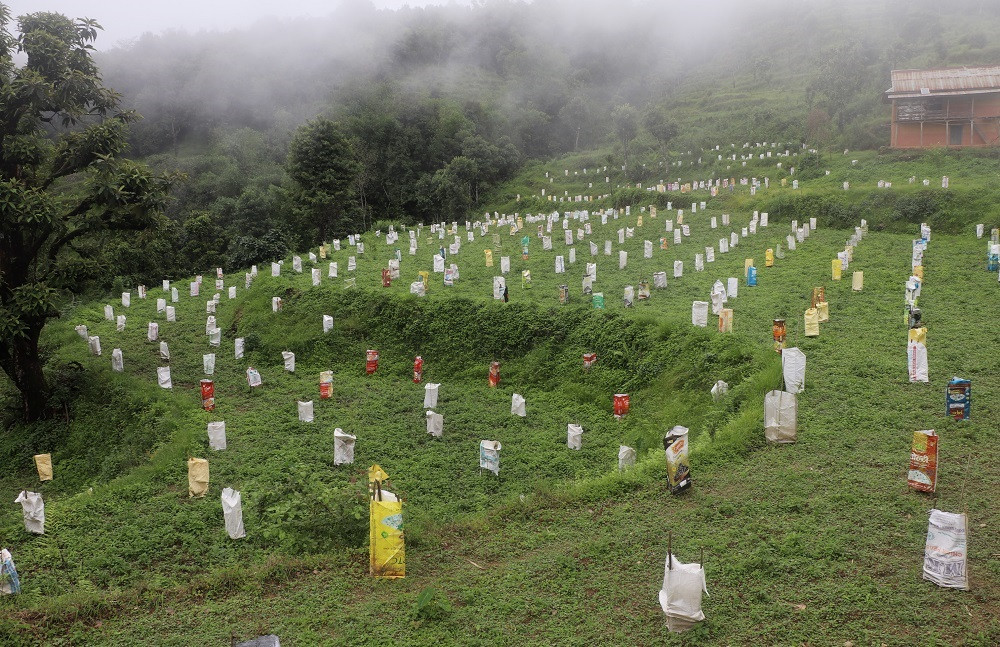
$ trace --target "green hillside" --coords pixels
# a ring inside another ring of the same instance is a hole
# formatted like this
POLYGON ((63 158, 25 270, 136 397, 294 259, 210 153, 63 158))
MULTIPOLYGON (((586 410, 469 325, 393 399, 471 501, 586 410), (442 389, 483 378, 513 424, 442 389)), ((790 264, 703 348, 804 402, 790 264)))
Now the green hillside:
POLYGON ((459 278, 449 287, 432 271, 424 298, 410 294, 410 285, 454 237, 419 228, 417 254, 408 255, 407 232, 387 246, 388 222, 362 235, 364 255, 347 245, 314 265, 302 249, 304 273, 293 272, 290 254, 275 278, 266 263, 246 290, 243 270, 227 271, 217 314, 222 346, 210 348, 204 325, 214 274, 205 274, 199 297, 188 296, 189 277, 169 277, 180 291, 176 323, 155 312, 156 298, 171 298, 156 285, 125 309, 116 292, 70 305, 44 332, 50 368, 68 404, 68 420, 9 427, 0 487, 11 499, 26 486, 46 497, 46 535, 26 534, 17 505, 4 507, 0 535, 19 566, 23 595, 0 598, 3 644, 214 644, 274 631, 289 644, 637 644, 996 644, 1000 574, 995 507, 1000 475, 992 421, 1000 403, 995 364, 997 275, 985 270, 985 239, 976 239, 974 224, 1000 225, 992 200, 998 181, 991 153, 958 154, 827 156, 797 191, 779 182, 800 155, 756 161, 724 173, 717 160, 679 176, 769 177, 769 189, 664 194, 616 187, 600 203, 552 203, 539 193, 586 194, 594 169, 580 156, 529 167, 502 192, 523 195, 496 203, 499 213, 591 212, 592 233, 575 243, 576 263, 570 263, 559 218, 547 252, 530 220, 518 234, 492 224, 487 232, 460 224, 459 278), (407 577, 383 582, 368 577, 364 471, 375 462, 388 471, 391 489, 404 497, 407 577), (763 394, 781 384, 779 357, 771 350, 771 319, 787 318, 789 343, 808 355, 806 391, 798 396, 798 443, 772 447, 763 439, 763 394), (969 513, 971 591, 942 590, 920 578, 929 508, 969 513), (707 576, 706 621, 688 635, 669 635, 657 602, 669 534, 679 560, 704 560, 707 576), (930 384, 907 382, 903 292, 920 221, 932 225, 920 303, 928 328, 930 384), (713 282, 741 276, 747 257, 758 266, 758 286, 740 279, 732 335, 691 326, 691 301, 707 300, 713 282), (929 427, 941 435, 940 482, 933 497, 906 489, 905 475, 912 432, 929 427), (660 438, 678 423, 691 429, 693 488, 679 497, 668 492, 660 438), (443 438, 426 434, 422 385, 412 382, 412 362, 424 357, 424 382, 440 383, 443 438), (958 423, 945 417, 944 384, 955 374, 973 380, 972 420, 958 423), (226 535, 218 496, 225 486, 242 491, 247 538, 233 542, 226 535), (804 338, 802 314, 816 285, 825 287, 831 315, 818 338, 804 338), (831 262, 863 217, 869 225, 843 281, 831 281, 831 262), (186 459, 209 458, 212 479, 204 500, 186 496, 186 459), (159 349, 145 338, 151 320, 169 346, 173 390, 156 387, 159 349), (202 354, 216 352, 216 411, 201 410, 202 354), (622 293, 664 270, 668 286, 626 310, 622 293), (333 428, 357 435, 354 465, 333 466, 333 428), (502 442, 500 476, 480 472, 476 453, 483 438, 502 442), (587 262, 595 262, 605 308, 596 310, 580 286, 587 262), (785 248, 792 218, 805 223, 813 213, 818 228, 793 251, 785 248), (510 256, 509 304, 491 298, 501 256, 510 256), (225 419, 229 447, 220 453, 207 448, 206 423, 225 419), (56 480, 39 485, 30 456, 51 451, 56 480), (691 233, 678 246, 664 229, 680 207, 691 233), (81 323, 101 339, 102 357, 93 356, 73 328, 81 323), (399 247, 401 278, 382 288, 381 271, 399 247), (611 395, 629 392, 632 409, 622 421, 612 417, 611 395), (618 446, 638 448, 637 466, 617 471, 618 446), (584 426, 582 450, 566 448, 566 424, 584 426), (755 210, 769 210, 769 225, 742 238, 755 210), (318 399, 319 371, 333 371, 333 398, 318 399), (315 423, 298 422, 295 401, 314 400, 315 423), (244 379, 247 366, 259 369, 265 383, 251 394, 244 379), (123 332, 104 319, 105 303, 128 318, 123 332), (365 349, 381 351, 378 372, 365 375, 365 349), (717 258, 695 272, 694 255, 713 245, 717 258), (527 418, 509 414, 513 392, 527 400, 527 418), (502 362, 499 389, 486 384, 490 361, 502 362), (719 378, 732 387, 717 403, 708 391, 719 378), (736 232, 739 245, 720 255, 717 240, 736 232), (124 373, 111 371, 111 349, 123 349, 124 373), (282 350, 296 353, 295 373, 282 370, 282 350), (779 245, 785 256, 764 267, 765 250, 779 245), (850 273, 864 271, 864 291, 851 291, 850 273), (630 206, 602 225, 599 209, 630 206), (245 358, 232 358, 235 338, 245 338, 245 358), (583 352, 598 353, 595 368, 582 370, 583 352), (565 256, 566 274, 554 274, 555 256, 565 256), (529 257, 521 259, 520 237, 530 237, 529 257), (323 334, 322 315, 333 315, 333 331, 323 334), (321 269, 321 285, 312 286, 310 268, 321 269), (569 286, 569 303, 559 304, 561 284, 569 286), (338 278, 328 278, 329 261, 338 262, 338 278), (643 258, 645 240, 653 242, 653 258, 643 258), (619 228, 635 232, 619 244, 619 228))

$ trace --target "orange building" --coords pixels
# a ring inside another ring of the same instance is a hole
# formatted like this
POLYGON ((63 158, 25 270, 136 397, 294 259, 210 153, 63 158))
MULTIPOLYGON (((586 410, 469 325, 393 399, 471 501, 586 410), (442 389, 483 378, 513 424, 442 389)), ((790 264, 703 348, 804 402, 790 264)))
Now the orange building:
POLYGON ((884 95, 892 103, 891 146, 897 148, 912 148, 942 146, 964 147, 997 145, 1000 141, 1000 66, 946 68, 919 70, 891 70, 891 87, 884 95))

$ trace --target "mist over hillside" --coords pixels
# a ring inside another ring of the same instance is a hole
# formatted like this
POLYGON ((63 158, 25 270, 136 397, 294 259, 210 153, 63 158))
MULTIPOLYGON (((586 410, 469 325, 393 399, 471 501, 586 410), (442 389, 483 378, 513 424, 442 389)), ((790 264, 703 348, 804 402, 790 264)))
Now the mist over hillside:
POLYGON ((606 143, 610 108, 621 103, 661 108, 682 123, 682 146, 703 145, 707 137, 792 139, 809 138, 806 115, 816 107, 832 118, 830 139, 854 148, 884 145, 887 114, 881 99, 891 68, 991 63, 1000 59, 1000 43, 990 36, 1000 17, 1000 6, 980 0, 958 0, 942 15, 932 0, 818 3, 789 0, 689 3, 663 2, 490 1, 477 5, 376 10, 369 2, 341 1, 326 19, 265 20, 248 29, 220 32, 146 34, 129 45, 98 56, 107 81, 146 117, 133 135, 134 152, 145 155, 168 149, 180 139, 203 138, 217 129, 243 127, 284 132, 322 112, 343 115, 377 85, 389 85, 406 97, 448 97, 466 105, 466 111, 486 111, 496 132, 508 136, 525 156, 547 156, 606 143))

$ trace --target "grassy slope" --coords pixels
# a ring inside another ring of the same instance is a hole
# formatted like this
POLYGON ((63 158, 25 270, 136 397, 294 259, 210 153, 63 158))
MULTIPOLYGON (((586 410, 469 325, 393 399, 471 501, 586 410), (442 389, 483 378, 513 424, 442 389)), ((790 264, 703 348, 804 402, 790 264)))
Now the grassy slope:
MULTIPOLYGON (((614 355, 619 340, 571 333, 564 347, 540 346, 506 357, 502 390, 483 389, 489 354, 460 343, 455 358, 429 353, 426 380, 443 382, 444 443, 423 435, 419 388, 407 382, 411 352, 434 327, 402 341, 357 329, 361 310, 335 280, 313 290, 304 277, 259 278, 251 292, 221 307, 226 339, 218 353, 219 413, 213 418, 197 410, 203 300, 183 297, 177 326, 163 329, 172 346, 176 393, 166 398, 150 383, 157 361, 152 346, 142 340, 153 302, 136 303, 123 338, 128 374, 113 376, 100 359, 88 358, 71 325, 86 320, 100 334, 108 355, 116 334, 99 320, 101 303, 81 307, 48 333, 65 357, 79 359, 111 399, 124 390, 161 439, 147 464, 106 485, 101 477, 147 461, 141 453, 103 466, 74 432, 78 446, 55 451, 58 480, 46 486, 51 534, 37 540, 24 537, 16 507, 6 507, 0 528, 20 560, 26 595, 0 602, 13 642, 37 640, 129 644, 145 641, 182 645, 275 630, 290 644, 363 643, 386 637, 401 643, 575 643, 644 644, 704 639, 716 644, 773 643, 993 644, 998 638, 995 494, 1000 477, 990 421, 998 406, 993 316, 997 279, 982 269, 982 246, 966 226, 959 236, 934 235, 927 257, 927 280, 921 303, 928 321, 931 385, 909 385, 905 376, 902 283, 908 274, 910 235, 873 233, 860 244, 852 268, 866 272, 865 292, 829 280, 829 263, 847 232, 827 229, 821 229, 735 299, 736 344, 768 348, 771 316, 789 317, 789 339, 808 355, 807 392, 800 397, 800 442, 793 446, 761 447, 759 394, 775 377, 763 366, 746 377, 758 403, 732 415, 704 395, 714 376, 673 368, 630 376, 619 367, 644 366, 614 355), (376 583, 367 578, 365 551, 301 549, 291 539, 259 535, 277 526, 274 515, 253 505, 268 487, 284 488, 285 471, 298 464, 345 488, 350 475, 330 469, 331 427, 358 432, 358 468, 377 459, 408 498, 408 578, 376 583), (942 434, 941 482, 936 506, 970 511, 973 592, 942 591, 920 580, 920 556, 931 499, 905 490, 905 466, 911 430, 930 427, 942 434), (687 639, 668 637, 656 602, 668 529, 681 559, 694 560, 703 546, 711 596, 704 601, 708 621, 687 639), (699 436, 693 493, 680 499, 666 494, 658 451, 625 476, 611 475, 617 443, 685 423, 699 436), (205 454, 204 421, 226 418, 231 449, 213 457, 211 498, 191 503, 183 494, 185 456, 205 454), (217 491, 229 483, 244 489, 248 541, 228 543, 221 528, 217 491), (240 396, 241 366, 230 360, 232 330, 241 330, 259 349, 247 359, 263 370, 267 389, 250 399, 240 396), (958 424, 943 418, 943 382, 956 374, 974 379, 974 421, 958 424), (294 423, 294 398, 314 395, 317 371, 332 365, 339 398, 318 405, 316 430, 294 423), (801 317, 811 286, 827 285, 832 317, 819 339, 803 339, 801 317), (475 442, 482 436, 504 440, 504 468, 497 482, 476 475, 475 442), (456 609, 439 622, 411 622, 416 595, 429 585, 443 592, 456 609), (624 426, 610 420, 608 395, 629 380, 648 381, 624 426), (316 341, 319 319, 291 323, 298 313, 311 315, 335 305, 339 338, 316 341), (562 447, 568 405, 585 424, 584 451, 577 455, 562 447), (577 371, 581 343, 603 341, 601 368, 585 378, 577 371), (374 379, 363 378, 359 348, 383 342, 384 364, 374 379), (511 390, 528 396, 529 419, 512 420, 506 412, 511 390), (280 372, 281 343, 300 353, 296 376, 280 372), (270 296, 292 287, 288 309, 276 318, 267 313, 270 296), (87 456, 87 465, 71 465, 72 456, 87 456), (92 481, 95 493, 73 494, 92 481), (701 432, 715 427, 716 443, 701 432)), ((702 273, 693 273, 693 254, 719 237, 698 213, 691 240, 642 261, 642 240, 662 228, 663 213, 626 242, 630 267, 619 273, 615 257, 598 256, 599 282, 611 311, 619 310, 622 286, 683 259, 687 274, 630 313, 658 341, 689 325, 690 300, 704 299, 713 280, 739 274, 745 256, 758 259, 788 226, 781 217, 702 273)), ((460 281, 446 290, 435 276, 418 319, 468 325, 460 297, 488 302, 492 271, 481 265, 483 240, 462 246, 460 281)), ((542 254, 538 239, 532 241, 532 291, 510 276, 512 302, 542 305, 537 325, 551 325, 544 312, 559 317, 552 259, 565 245, 542 254)), ((582 305, 578 285, 586 246, 565 279, 574 293, 565 318, 584 329, 618 324, 582 305)), ((387 248, 370 237, 357 282, 366 289, 405 294, 408 279, 385 290, 375 287, 387 248)), ((884 175, 899 187, 916 170, 865 159, 871 183, 884 175)), ((95 404, 91 414, 126 435, 131 421, 95 404)), ((418 258, 403 257, 403 277, 430 265, 430 248, 423 239, 418 258)), ((809 189, 830 192, 821 185, 862 171, 844 165, 809 189)), ((709 216, 751 199, 739 196, 713 201, 709 216)), ((502 305, 486 303, 484 324, 504 322, 502 305)), ((697 332, 684 348, 696 352, 717 335, 697 332)), ((12 493, 30 479, 24 471, 2 483, 12 493)), ((958 192, 963 186, 957 162, 947 169, 958 192)), ((730 209, 737 227, 750 218, 746 210, 730 209)), ((613 222, 593 239, 615 239, 613 222)), ((996 179, 972 172, 986 189, 996 179)), ((380 308, 399 304, 373 296, 380 308)), ((511 253, 515 273, 523 262, 511 253)))

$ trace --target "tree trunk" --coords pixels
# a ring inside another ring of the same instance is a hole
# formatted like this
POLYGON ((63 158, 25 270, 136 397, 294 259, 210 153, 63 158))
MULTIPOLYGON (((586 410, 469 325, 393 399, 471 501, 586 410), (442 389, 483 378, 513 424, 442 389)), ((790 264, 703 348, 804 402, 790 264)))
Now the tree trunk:
POLYGON ((4 341, 0 346, 3 354, 2 368, 18 389, 22 396, 24 419, 29 422, 48 417, 50 412, 47 407, 49 396, 49 389, 44 377, 43 364, 38 348, 38 340, 41 330, 41 325, 27 330, 27 336, 4 341))

